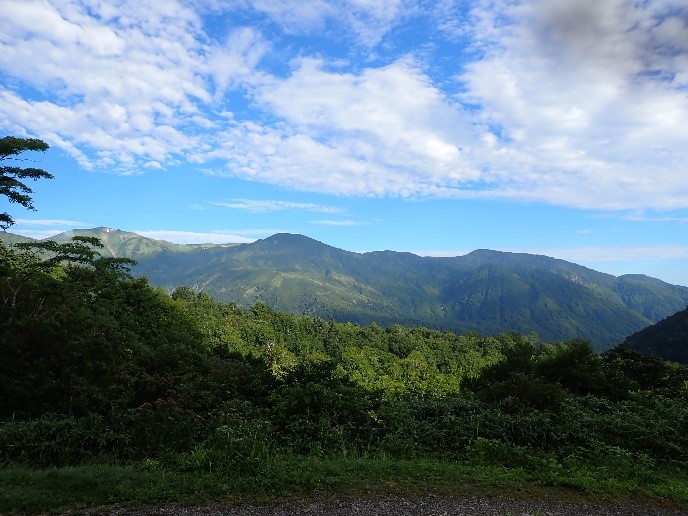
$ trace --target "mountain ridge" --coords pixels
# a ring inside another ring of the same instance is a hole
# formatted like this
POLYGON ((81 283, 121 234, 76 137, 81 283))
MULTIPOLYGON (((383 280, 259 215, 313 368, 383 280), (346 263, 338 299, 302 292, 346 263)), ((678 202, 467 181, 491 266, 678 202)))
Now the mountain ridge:
POLYGON ((146 237, 133 232, 102 226, 93 228, 74 229, 41 239, 36 239, 6 232, 0 233, 0 239, 10 243, 21 242, 34 242, 52 240, 62 243, 70 241, 75 236, 97 237, 104 245, 103 251, 108 255, 114 257, 123 257, 135 259, 162 251, 184 252, 199 249, 234 246, 239 243, 219 244, 206 243, 196 244, 178 244, 163 240, 146 237))
POLYGON ((304 235, 281 233, 250 243, 231 245, 184 245, 155 240, 111 228, 96 228, 56 235, 53 239, 65 241, 76 233, 105 239, 107 252, 139 261, 133 272, 170 291, 184 285, 209 294, 217 300, 249 306, 261 301, 278 310, 364 324, 390 325, 396 323, 462 332, 473 331, 490 334, 506 331, 535 332, 548 342, 586 337, 600 350, 622 342, 628 336, 688 306, 688 288, 638 274, 617 277, 553 257, 480 249, 457 257, 425 257, 406 252, 380 251, 357 253, 336 248, 304 235))
POLYGON ((688 364, 688 308, 669 316, 654 324, 643 329, 627 338, 624 344, 636 351, 648 355, 657 356, 665 360, 688 364))

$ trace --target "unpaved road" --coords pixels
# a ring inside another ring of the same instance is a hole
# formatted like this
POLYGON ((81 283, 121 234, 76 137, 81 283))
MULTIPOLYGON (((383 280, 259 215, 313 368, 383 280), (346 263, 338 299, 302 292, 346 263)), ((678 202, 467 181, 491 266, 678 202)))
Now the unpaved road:
POLYGON ((665 509, 654 507, 626 505, 595 505, 569 501, 547 500, 525 500, 490 498, 456 498, 431 496, 418 499, 388 498, 371 500, 349 501, 308 502, 255 506, 244 505, 239 507, 225 506, 184 507, 174 506, 143 508, 110 507, 65 513, 89 515, 102 514, 135 516, 146 515, 191 516, 199 515, 212 516, 228 515, 233 516, 347 516, 351 515, 380 516, 438 516, 447 515, 551 516, 576 515, 607 516, 611 515, 628 516, 688 515, 688 507, 684 509, 665 509))

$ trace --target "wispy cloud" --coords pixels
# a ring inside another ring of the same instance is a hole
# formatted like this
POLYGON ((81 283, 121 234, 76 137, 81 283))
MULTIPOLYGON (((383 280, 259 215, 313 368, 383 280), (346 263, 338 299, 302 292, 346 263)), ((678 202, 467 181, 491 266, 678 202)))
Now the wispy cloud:
POLYGON ((308 203, 295 202, 278 200, 234 199, 230 201, 217 201, 209 203, 216 206, 247 211, 257 213, 265 213, 289 210, 299 210, 311 212, 326 213, 335 214, 344 213, 345 210, 337 207, 308 203))
POLYGON ((237 243, 249 243, 256 240, 235 234, 218 233, 212 232, 208 233, 166 230, 147 230, 145 231, 133 231, 142 236, 153 239, 166 241, 179 244, 197 244, 210 243, 214 244, 237 243))
POLYGON ((355 39, 359 44, 371 47, 377 44, 405 11, 413 9, 417 0, 311 0, 307 2, 300 0, 281 0, 277 2, 273 0, 241 0, 235 3, 235 7, 250 8, 262 13, 281 26, 282 30, 288 33, 312 34, 317 31, 322 31, 333 24, 340 30, 343 28, 355 35, 355 39))
POLYGON ((462 256, 468 254, 473 250, 448 249, 449 250, 414 250, 408 251, 419 256, 432 257, 453 257, 462 256))
POLYGON ((77 228, 84 228, 91 227, 91 224, 79 221, 58 219, 30 219, 20 218, 15 220, 15 224, 10 230, 10 232, 19 235, 40 240, 50 238, 63 232, 77 228))
POLYGON ((326 219, 324 220, 318 220, 310 221, 311 224, 323 225, 336 226, 344 226, 351 227, 355 226, 368 225, 369 223, 352 220, 340 220, 326 219))
POLYGON ((215 232, 222 233, 240 235, 250 237, 261 237, 270 236, 279 233, 288 233, 289 231, 284 229, 276 228, 252 228, 248 229, 237 229, 219 230, 215 232))
POLYGON ((35 239, 39 240, 44 239, 50 238, 60 233, 64 232, 64 230, 56 230, 58 229, 47 230, 19 229, 12 228, 11 233, 35 239))
POLYGON ((657 215, 637 214, 629 215, 624 217, 625 219, 630 221, 645 222, 675 222, 684 224, 688 222, 688 216, 665 216, 657 215))
POLYGON ((20 218, 15 220, 15 224, 19 225, 32 226, 66 226, 71 228, 82 227, 90 227, 87 223, 78 221, 55 219, 26 219, 20 218))

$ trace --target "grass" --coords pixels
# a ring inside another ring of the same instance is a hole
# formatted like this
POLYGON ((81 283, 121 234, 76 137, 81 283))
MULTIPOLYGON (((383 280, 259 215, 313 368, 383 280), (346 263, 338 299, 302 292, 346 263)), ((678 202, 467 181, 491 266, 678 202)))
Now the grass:
POLYGON ((382 458, 347 458, 283 457, 272 459, 261 472, 250 477, 240 477, 227 472, 183 471, 152 462, 120 466, 94 465, 43 470, 9 467, 0 470, 0 514, 55 512, 119 504, 131 506, 151 506, 169 504, 194 505, 220 502, 229 504, 262 503, 308 499, 347 499, 392 496, 418 497, 430 494, 460 497, 505 497, 535 499, 553 498, 587 502, 661 506, 669 508, 688 508, 688 473, 680 470, 660 470, 636 479, 630 471, 594 467, 566 470, 559 467, 529 471, 519 468, 446 462, 427 459, 397 460, 382 458))

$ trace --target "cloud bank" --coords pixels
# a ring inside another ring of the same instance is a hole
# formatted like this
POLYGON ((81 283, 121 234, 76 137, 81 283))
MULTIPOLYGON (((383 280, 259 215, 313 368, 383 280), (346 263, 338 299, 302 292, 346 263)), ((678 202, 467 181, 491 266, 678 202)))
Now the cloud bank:
POLYGON ((508 198, 588 209, 631 210, 687 210, 688 198, 688 8, 682 0, 623 1, 515 0, 472 1, 354 0, 208 2, 171 0, 159 2, 76 0, 4 0, 0 18, 0 127, 5 133, 35 135, 70 154, 82 167, 128 174, 188 165, 220 175, 282 186, 288 189, 348 196, 482 198, 508 198))

